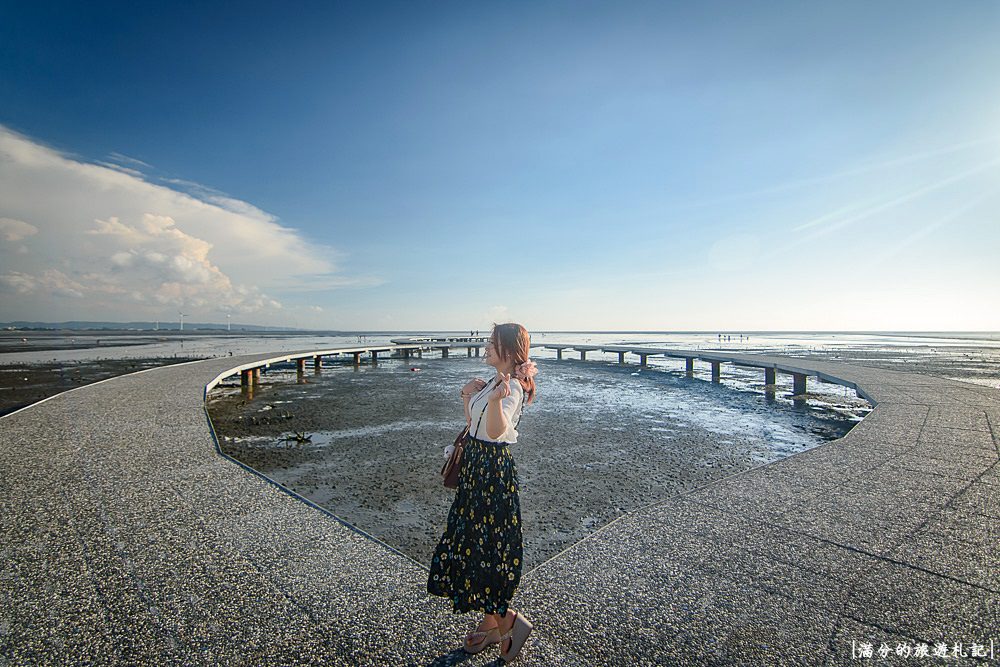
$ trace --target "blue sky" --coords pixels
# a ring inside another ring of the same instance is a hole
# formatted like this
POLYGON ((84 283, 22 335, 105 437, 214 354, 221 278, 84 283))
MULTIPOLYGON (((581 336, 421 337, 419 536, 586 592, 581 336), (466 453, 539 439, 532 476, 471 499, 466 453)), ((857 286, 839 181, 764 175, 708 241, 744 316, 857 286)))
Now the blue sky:
POLYGON ((181 310, 193 319, 343 329, 462 329, 514 318, 532 329, 655 330, 999 330, 1000 223, 1000 5, 993 3, 300 3, 293 7, 124 3, 3 3, 0 15, 0 319, 174 319, 181 310))

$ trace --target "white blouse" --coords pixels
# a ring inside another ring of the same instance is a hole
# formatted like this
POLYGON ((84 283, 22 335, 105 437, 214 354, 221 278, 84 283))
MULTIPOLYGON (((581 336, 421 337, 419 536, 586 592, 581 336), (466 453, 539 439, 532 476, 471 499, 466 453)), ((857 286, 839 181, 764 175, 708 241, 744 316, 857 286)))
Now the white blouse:
POLYGON ((518 433, 514 428, 523 406, 523 389, 519 381, 512 377, 509 383, 511 394, 501 400, 501 410, 507 422, 507 430, 498 438, 494 439, 487 437, 487 416, 482 413, 487 409, 489 397, 493 390, 494 379, 489 381, 486 386, 471 397, 469 411, 471 419, 471 423, 469 427, 471 436, 483 440, 513 444, 517 442, 518 433))

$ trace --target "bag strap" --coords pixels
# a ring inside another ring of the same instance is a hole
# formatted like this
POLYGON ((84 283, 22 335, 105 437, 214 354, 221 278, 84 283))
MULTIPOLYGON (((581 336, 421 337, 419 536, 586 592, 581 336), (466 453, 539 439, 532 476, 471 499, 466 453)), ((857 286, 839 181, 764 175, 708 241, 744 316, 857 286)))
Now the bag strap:
MULTIPOLYGON (((486 404, 482 411, 475 430, 476 436, 472 436, 478 438, 478 430, 481 423, 486 410, 488 409, 489 404, 488 400, 486 404)), ((489 382, 484 385, 484 389, 497 380, 495 375, 494 378, 489 382)), ((477 392, 477 396, 483 391, 481 388, 480 392, 477 392)), ((469 435, 471 436, 472 431, 469 435)))
POLYGON ((478 437, 478 430, 486 410, 487 409, 488 409, 488 403, 486 408, 483 410, 477 423, 476 429, 474 431, 477 435, 472 437, 478 437))

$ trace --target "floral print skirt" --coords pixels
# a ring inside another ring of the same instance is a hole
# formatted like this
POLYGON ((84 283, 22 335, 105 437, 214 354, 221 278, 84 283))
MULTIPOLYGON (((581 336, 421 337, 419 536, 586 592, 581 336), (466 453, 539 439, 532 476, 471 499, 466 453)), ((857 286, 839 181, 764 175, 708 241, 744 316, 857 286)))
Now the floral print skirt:
POLYGON ((520 579, 523 559, 522 536, 517 474, 514 460, 505 443, 485 441, 469 437, 465 443, 459 474, 459 485, 447 519, 447 527, 433 555, 428 582, 428 593, 451 599, 454 613, 463 613, 474 610, 489 614, 505 614, 520 579))

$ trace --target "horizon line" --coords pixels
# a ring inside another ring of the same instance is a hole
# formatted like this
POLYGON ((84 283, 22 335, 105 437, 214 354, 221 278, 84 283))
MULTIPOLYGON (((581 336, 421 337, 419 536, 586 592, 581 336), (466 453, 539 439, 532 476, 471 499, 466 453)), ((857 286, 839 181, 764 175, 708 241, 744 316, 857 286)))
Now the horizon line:
MULTIPOLYGON (((919 334, 942 333, 984 334, 1000 334, 1000 330, 958 329, 688 329, 678 330, 656 329, 535 329, 532 333, 581 334, 769 334, 792 333, 857 334, 919 334)), ((285 325, 235 324, 231 326, 255 327, 273 332, 312 333, 368 334, 377 333, 391 334, 424 333, 465 333, 466 329, 424 329, 418 328, 396 329, 367 328, 349 329, 321 329, 290 327, 285 325)), ((245 331, 227 331, 227 324, 206 322, 198 323, 192 321, 184 331, 224 331, 228 333, 248 333, 245 331), (199 325, 210 325, 220 329, 194 329, 199 325)), ((118 322, 114 321, 90 322, 82 320, 72 320, 65 322, 47 322, 37 321, 32 324, 56 326, 70 322, 80 325, 89 324, 132 324, 139 325, 146 324, 155 325, 154 321, 138 321, 118 322)), ((149 329, 147 331, 168 332, 182 332, 176 328, 149 329)), ((8 330, 15 326, 15 322, 3 322, 0 326, 8 330)), ((84 330, 102 330, 99 326, 84 330)), ((137 329, 144 332, 148 329, 137 329)))

